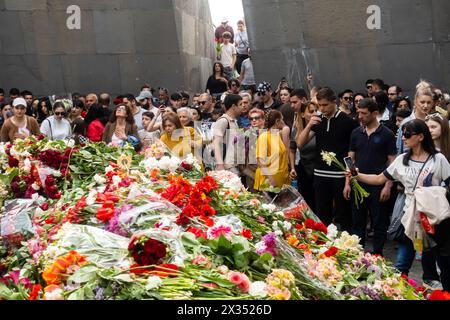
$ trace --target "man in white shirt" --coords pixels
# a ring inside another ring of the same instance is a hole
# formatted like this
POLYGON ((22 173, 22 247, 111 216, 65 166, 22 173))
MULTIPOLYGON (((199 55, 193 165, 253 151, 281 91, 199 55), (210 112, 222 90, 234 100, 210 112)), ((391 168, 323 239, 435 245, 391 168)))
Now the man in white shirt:
POLYGON ((221 46, 220 62, 223 64, 226 77, 230 79, 231 78, 232 78, 233 71, 235 68, 237 53, 237 51, 235 47, 231 42, 232 36, 230 32, 224 32, 223 35, 223 43, 221 46))

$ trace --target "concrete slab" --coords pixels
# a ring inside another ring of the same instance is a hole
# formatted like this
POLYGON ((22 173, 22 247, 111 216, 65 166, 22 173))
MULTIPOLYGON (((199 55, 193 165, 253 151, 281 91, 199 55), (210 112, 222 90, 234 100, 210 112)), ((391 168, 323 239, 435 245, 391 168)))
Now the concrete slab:
POLYGON ((130 53, 135 52, 134 37, 133 39, 134 30, 133 17, 130 11, 123 10, 119 12, 111 11, 94 11, 93 13, 95 36, 97 53, 102 54, 109 54, 130 53))
POLYGON ((4 0, 6 10, 17 11, 15 10, 25 11, 46 10, 47 8, 47 0, 4 0))
POLYGON ((119 59, 117 55, 62 55, 61 60, 65 84, 68 91, 73 92, 77 91, 82 92, 98 91, 115 93, 120 92, 120 74, 119 59))
POLYGON ((24 39, 24 34, 21 25, 20 16, 18 11, 0 11, 0 38, 2 42, 3 50, 3 54, 8 55, 22 54, 26 53, 24 39))
POLYGON ((158 9, 156 10, 133 10, 133 15, 134 33, 133 33, 135 44, 135 52, 139 54, 151 53, 158 54, 166 53, 169 54, 174 54, 179 52, 179 47, 177 31, 174 12, 172 10, 162 9, 158 9))
POLYGON ((59 10, 66 11, 69 6, 74 5, 78 5, 81 10, 117 10, 121 8, 121 4, 122 0, 94 0, 96 1, 88 0, 45 0, 48 4, 49 10, 59 10))

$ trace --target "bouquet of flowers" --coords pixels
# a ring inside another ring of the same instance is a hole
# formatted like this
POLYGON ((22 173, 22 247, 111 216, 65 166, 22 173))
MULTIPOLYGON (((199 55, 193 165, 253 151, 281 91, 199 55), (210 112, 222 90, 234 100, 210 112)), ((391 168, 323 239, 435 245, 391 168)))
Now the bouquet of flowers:
MULTIPOLYGON (((358 206, 363 202, 365 198, 367 198, 370 194, 364 189, 361 186, 354 178, 351 178, 351 184, 354 195, 355 205, 358 206)), ((338 168, 345 172, 346 171, 346 167, 336 158, 336 154, 332 152, 330 152, 322 151, 321 156, 322 154, 322 159, 330 166, 334 165, 338 168)))

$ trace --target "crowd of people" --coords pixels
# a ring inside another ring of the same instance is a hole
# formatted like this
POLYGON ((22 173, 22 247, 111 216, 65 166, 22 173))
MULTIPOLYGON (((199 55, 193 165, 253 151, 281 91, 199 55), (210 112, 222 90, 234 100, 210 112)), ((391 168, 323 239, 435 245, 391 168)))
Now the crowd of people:
MULTIPOLYGON (((212 75, 207 82, 205 91, 193 94, 185 92, 171 92, 163 87, 142 86, 138 95, 126 94, 113 98, 107 93, 72 94, 70 99, 53 100, 48 97, 36 97, 28 90, 10 89, 8 98, 0 88, 0 142, 7 142, 42 134, 52 140, 74 139, 76 143, 83 144, 102 141, 113 146, 129 143, 139 151, 161 140, 176 157, 185 158, 191 153, 197 158, 203 170, 228 170, 237 174, 248 189, 270 195, 287 185, 295 186, 311 208, 326 225, 333 223, 341 229, 357 235, 364 246, 368 236, 373 232, 373 253, 382 255, 386 239, 398 241, 396 268, 406 275, 410 271, 417 248, 399 221, 414 201, 414 191, 421 186, 448 186, 450 182, 450 139, 448 113, 450 106, 450 96, 423 80, 417 86, 414 97, 407 97, 399 85, 388 85, 381 79, 368 79, 363 93, 348 89, 336 94, 331 88, 314 86, 312 74, 307 77, 308 89, 292 88, 284 77, 275 88, 265 80, 256 86, 244 22, 240 21, 237 35, 224 23, 218 35, 223 46, 219 61, 214 62, 212 75), (354 203, 349 174, 326 163, 322 157, 322 151, 333 152, 340 161, 350 156, 359 171, 356 177, 371 195, 360 204, 354 203)), ((422 250, 423 283, 433 289, 441 287, 450 291, 450 220, 446 219, 436 227, 433 246, 422 250)))

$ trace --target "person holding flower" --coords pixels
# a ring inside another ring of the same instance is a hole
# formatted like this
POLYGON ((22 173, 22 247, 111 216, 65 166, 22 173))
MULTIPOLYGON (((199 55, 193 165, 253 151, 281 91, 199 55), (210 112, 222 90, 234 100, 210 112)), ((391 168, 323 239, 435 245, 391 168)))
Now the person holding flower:
POLYGON ((255 173, 255 180, 254 189, 260 191, 264 191, 264 187, 267 180, 272 187, 282 188, 281 187, 289 182, 289 176, 288 157, 286 149, 281 137, 280 132, 285 126, 281 112, 272 109, 268 115, 266 127, 267 131, 262 133, 258 138, 256 142, 256 155, 258 166, 255 173))
POLYGON ((7 119, 1 128, 0 135, 0 142, 13 142, 17 139, 25 139, 31 135, 39 135, 40 133, 39 125, 35 118, 26 115, 26 108, 27 104, 24 98, 15 98, 12 104, 13 108, 13 116, 7 119))
MULTIPOLYGON (((386 127, 378 122, 379 109, 377 103, 371 99, 368 98, 361 101, 357 110, 359 122, 363 125, 355 129, 351 135, 349 155, 361 172, 369 174, 380 174, 386 169, 388 165, 394 161, 397 153, 394 134, 386 127)), ((390 213, 388 201, 391 194, 392 182, 388 181, 384 186, 363 186, 371 195, 360 204, 352 202, 353 225, 352 232, 358 236, 361 240, 361 245, 365 246, 368 213, 372 216, 372 223, 375 231, 373 245, 373 254, 383 254, 383 249, 386 239, 390 213)), ((344 197, 350 201, 351 190, 350 179, 347 179, 344 191, 344 197)))
POLYGON ((302 149, 310 141, 315 137, 316 141, 314 161, 314 183, 316 202, 316 210, 319 217, 325 225, 330 225, 332 222, 340 224, 341 229, 350 231, 352 226, 352 220, 350 202, 343 197, 343 190, 345 186, 345 172, 339 168, 331 167, 322 159, 321 152, 330 152, 334 153, 340 162, 348 155, 350 139, 353 130, 360 125, 344 113, 338 110, 336 102, 337 98, 333 90, 327 87, 319 90, 316 96, 320 115, 313 115, 308 123, 298 136, 296 140, 298 149, 302 149))
MULTIPOLYGON (((431 134, 425 122, 419 119, 416 119, 404 124, 402 135, 404 144, 409 150, 405 153, 397 157, 395 160, 384 172, 377 175, 358 173, 356 179, 361 182, 371 185, 382 185, 389 181, 398 181, 404 185, 406 197, 403 211, 405 212, 414 199, 414 192, 417 187, 422 186, 440 186, 443 182, 446 186, 450 185, 450 165, 445 156, 437 151, 434 145, 431 134)), ((441 280, 444 290, 450 291, 450 218, 435 226, 436 230, 435 240, 437 244, 437 261, 441 271, 441 280)), ((395 267, 404 274, 408 274, 414 260, 415 252, 413 241, 405 235, 399 241, 399 245, 395 267)), ((349 178, 351 173, 346 173, 349 178)))

